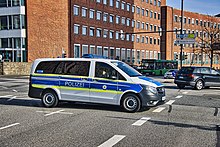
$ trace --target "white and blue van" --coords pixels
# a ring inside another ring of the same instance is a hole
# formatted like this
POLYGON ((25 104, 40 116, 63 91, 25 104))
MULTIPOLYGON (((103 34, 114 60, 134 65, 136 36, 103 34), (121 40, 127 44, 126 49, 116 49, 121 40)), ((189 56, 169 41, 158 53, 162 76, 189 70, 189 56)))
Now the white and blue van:
POLYGON ((43 105, 47 107, 55 107, 59 101, 69 101, 86 102, 108 104, 115 105, 119 105, 123 107, 126 111, 131 112, 135 112, 139 110, 143 107, 150 106, 155 106, 158 102, 165 101, 165 90, 163 85, 159 82, 153 80, 144 76, 134 69, 125 63, 117 60, 105 59, 77 58, 47 58, 43 59, 38 59, 34 61, 31 69, 29 91, 28 95, 32 98, 38 98, 42 99, 43 105))

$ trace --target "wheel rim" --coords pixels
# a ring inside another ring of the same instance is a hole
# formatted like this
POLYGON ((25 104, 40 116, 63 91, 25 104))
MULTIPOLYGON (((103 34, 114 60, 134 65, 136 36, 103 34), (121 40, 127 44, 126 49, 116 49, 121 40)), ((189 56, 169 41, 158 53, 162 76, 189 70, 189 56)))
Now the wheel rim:
POLYGON ((45 94, 44 99, 45 103, 51 105, 49 104, 53 104, 53 103, 55 99, 55 98, 52 94, 48 93, 49 94, 45 94))
POLYGON ((132 110, 136 109, 137 105, 137 100, 133 97, 128 97, 126 101, 126 107, 131 110, 132 110))
POLYGON ((202 89, 203 88, 203 84, 202 81, 198 81, 197 84, 197 89, 202 89))

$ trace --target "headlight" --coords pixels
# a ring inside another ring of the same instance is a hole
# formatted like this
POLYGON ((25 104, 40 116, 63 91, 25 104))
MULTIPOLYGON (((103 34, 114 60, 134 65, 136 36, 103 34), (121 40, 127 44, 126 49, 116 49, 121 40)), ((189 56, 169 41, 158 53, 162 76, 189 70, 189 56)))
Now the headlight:
POLYGON ((142 86, 148 91, 154 94, 157 94, 157 90, 156 87, 144 85, 142 86))

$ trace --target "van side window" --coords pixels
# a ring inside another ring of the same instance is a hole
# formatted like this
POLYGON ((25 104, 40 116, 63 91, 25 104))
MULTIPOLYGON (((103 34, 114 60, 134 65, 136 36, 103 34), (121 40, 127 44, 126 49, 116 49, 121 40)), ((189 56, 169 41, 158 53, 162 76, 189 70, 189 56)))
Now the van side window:
POLYGON ((45 62, 40 62, 37 67, 35 71, 35 73, 40 73, 49 74, 53 74, 55 72, 56 68, 60 62, 58 61, 43 61, 45 62))
POLYGON ((117 72, 114 68, 109 65, 105 63, 100 62, 96 62, 95 71, 95 77, 101 78, 114 79, 116 80, 117 78, 117 72))
POLYGON ((64 74, 70 75, 83 76, 89 76, 90 62, 88 61, 66 61, 64 67, 64 74))
POLYGON ((118 73, 114 68, 109 65, 105 63, 100 62, 96 62, 95 71, 95 77, 102 78, 112 79, 115 80, 119 79, 120 80, 126 80, 123 76, 118 73), (116 77, 119 76, 118 78, 116 77))

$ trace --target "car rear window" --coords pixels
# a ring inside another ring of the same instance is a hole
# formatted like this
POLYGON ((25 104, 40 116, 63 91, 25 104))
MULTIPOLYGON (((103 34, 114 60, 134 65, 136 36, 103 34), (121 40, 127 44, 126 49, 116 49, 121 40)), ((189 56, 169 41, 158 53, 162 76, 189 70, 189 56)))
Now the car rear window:
POLYGON ((189 67, 183 67, 185 68, 181 68, 179 72, 179 73, 186 74, 193 73, 194 69, 195 68, 189 67))

